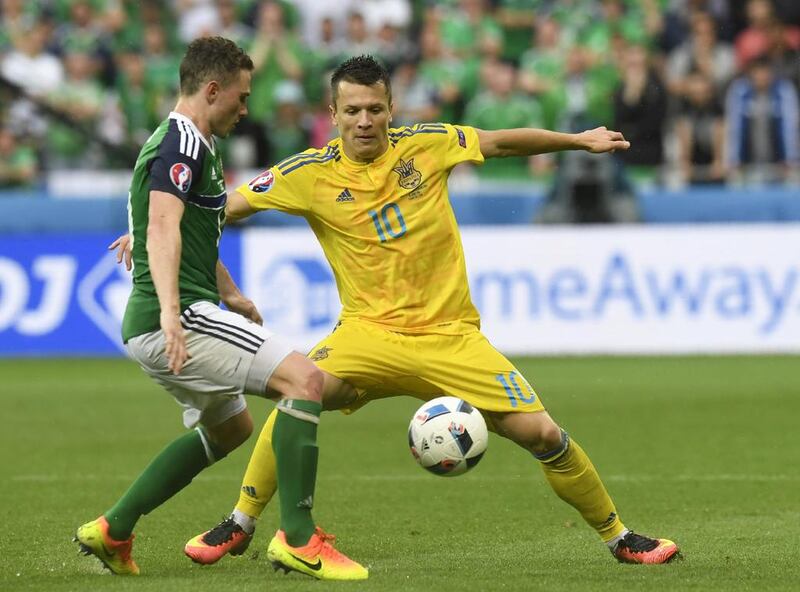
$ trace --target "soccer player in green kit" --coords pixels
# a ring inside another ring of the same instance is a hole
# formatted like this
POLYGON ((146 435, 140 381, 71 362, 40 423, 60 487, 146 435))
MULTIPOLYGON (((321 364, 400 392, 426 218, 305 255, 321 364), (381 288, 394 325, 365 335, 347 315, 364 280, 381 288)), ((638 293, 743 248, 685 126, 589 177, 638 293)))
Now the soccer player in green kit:
POLYGON ((180 65, 180 96, 174 111, 163 121, 143 146, 135 166, 128 205, 133 264, 133 287, 123 321, 122 336, 131 357, 182 405, 184 425, 191 430, 173 441, 155 457, 122 497, 100 517, 79 527, 75 539, 84 553, 96 555, 113 574, 139 574, 139 569, 131 556, 134 527, 139 518, 155 509, 191 482, 196 475, 245 441, 254 427, 243 394, 254 394, 278 400, 273 441, 280 483, 281 527, 277 534, 309 561, 318 579, 365 579, 368 570, 331 547, 331 537, 315 526, 311 515, 317 464, 316 432, 321 410, 322 373, 311 362, 261 325, 261 318, 252 302, 244 297, 219 259, 218 243, 225 221, 226 189, 220 155, 213 136, 226 136, 246 113, 253 63, 246 53, 226 38, 201 38, 191 43, 180 65), (218 307, 221 299, 227 310, 218 307))

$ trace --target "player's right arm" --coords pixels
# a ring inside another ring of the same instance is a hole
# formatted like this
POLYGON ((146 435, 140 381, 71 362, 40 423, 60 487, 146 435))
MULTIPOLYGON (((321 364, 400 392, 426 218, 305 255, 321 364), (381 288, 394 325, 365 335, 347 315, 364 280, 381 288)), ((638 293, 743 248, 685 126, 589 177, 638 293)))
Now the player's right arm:
POLYGON ((184 331, 180 321, 179 272, 182 244, 180 226, 185 207, 184 202, 168 192, 150 191, 147 234, 147 246, 148 264, 160 306, 160 323, 165 339, 165 352, 170 370, 175 374, 179 374, 188 357, 184 331))

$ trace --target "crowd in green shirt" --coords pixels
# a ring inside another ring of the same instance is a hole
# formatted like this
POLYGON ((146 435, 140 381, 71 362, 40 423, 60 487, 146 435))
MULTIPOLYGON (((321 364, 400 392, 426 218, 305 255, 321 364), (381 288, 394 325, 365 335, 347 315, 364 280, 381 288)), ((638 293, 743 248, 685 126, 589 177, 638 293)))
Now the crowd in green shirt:
MULTIPOLYGON (((236 149, 230 167, 258 167, 279 160, 300 146, 324 144, 334 131, 325 121, 326 73, 351 52, 368 51, 382 58, 391 71, 413 62, 413 80, 405 80, 395 97, 398 121, 403 121, 404 100, 413 94, 416 112, 428 113, 428 119, 490 128, 536 126, 566 131, 614 122, 614 95, 621 82, 621 57, 632 44, 655 50, 670 0, 410 0, 414 16, 409 28, 395 29, 390 18, 366 39, 347 38, 360 3, 352 1, 337 33, 321 27, 319 43, 311 44, 301 36, 302 5, 286 1, 216 0, 217 24, 205 33, 232 37, 250 53, 255 65, 248 117, 231 141, 245 144, 245 150, 236 149)), ((182 6, 204 3, 119 0, 54 0, 42 3, 8 1, 0 28, 0 59, 14 51, 16 23, 23 19, 44 21, 50 32, 47 50, 60 57, 65 69, 64 82, 45 99, 78 126, 52 121, 45 136, 31 143, 45 158, 47 166, 81 166, 80 154, 92 153, 90 135, 103 134, 107 141, 137 148, 168 112, 177 96, 178 66, 187 41, 181 38, 182 6)), ((496 160, 477 173, 491 179, 532 177, 548 173, 548 162, 535 159, 496 160)), ((92 166, 120 166, 94 150, 99 160, 82 160, 92 166)), ((0 119, 9 120, 9 109, 0 109, 0 119)))

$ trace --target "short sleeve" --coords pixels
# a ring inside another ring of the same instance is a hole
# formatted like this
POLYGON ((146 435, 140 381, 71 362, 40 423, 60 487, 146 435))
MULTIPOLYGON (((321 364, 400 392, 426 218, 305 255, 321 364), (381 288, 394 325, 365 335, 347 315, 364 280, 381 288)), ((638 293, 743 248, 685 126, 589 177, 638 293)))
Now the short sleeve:
POLYGON ((256 210, 272 209, 292 214, 303 215, 310 209, 310 202, 312 189, 309 185, 306 171, 296 170, 285 176, 276 166, 264 171, 247 183, 243 184, 237 188, 238 192, 243 195, 251 207, 256 210))
POLYGON ((150 191, 160 191, 171 194, 185 201, 194 183, 199 181, 202 173, 202 160, 205 154, 203 150, 199 151, 198 160, 176 150, 166 149, 162 146, 157 155, 150 163, 150 191))
POLYGON ((445 168, 449 169, 462 162, 471 162, 477 164, 481 164, 485 161, 480 149, 478 135, 475 128, 460 125, 456 126, 445 123, 445 128, 447 131, 447 141, 444 153, 444 160, 445 168))

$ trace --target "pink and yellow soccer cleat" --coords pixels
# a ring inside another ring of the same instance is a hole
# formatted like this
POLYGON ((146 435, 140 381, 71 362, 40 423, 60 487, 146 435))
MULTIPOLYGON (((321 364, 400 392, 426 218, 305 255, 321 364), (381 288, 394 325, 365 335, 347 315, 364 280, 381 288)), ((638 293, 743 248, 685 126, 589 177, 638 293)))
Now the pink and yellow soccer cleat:
POLYGON ((629 531, 617 544, 611 552, 619 562, 637 564, 660 564, 667 563, 679 555, 679 549, 675 542, 665 539, 654 539, 629 531))
POLYGON ((353 561, 333 547, 335 536, 324 533, 318 526, 309 541, 304 547, 292 547, 287 543, 284 531, 279 530, 270 542, 267 552, 267 556, 275 570, 283 569, 285 573, 296 571, 323 580, 362 580, 368 578, 368 570, 358 563, 353 561))
POLYGON ((232 555, 241 555, 246 551, 252 539, 252 534, 247 533, 231 518, 227 518, 210 530, 194 537, 185 545, 184 552, 194 562, 208 565, 216 562, 228 553, 232 555))
POLYGON ((108 534, 109 526, 105 516, 100 517, 79 527, 73 540, 79 544, 81 553, 85 555, 95 555, 111 573, 119 575, 139 575, 139 568, 131 557, 133 535, 125 541, 115 541, 108 534))

